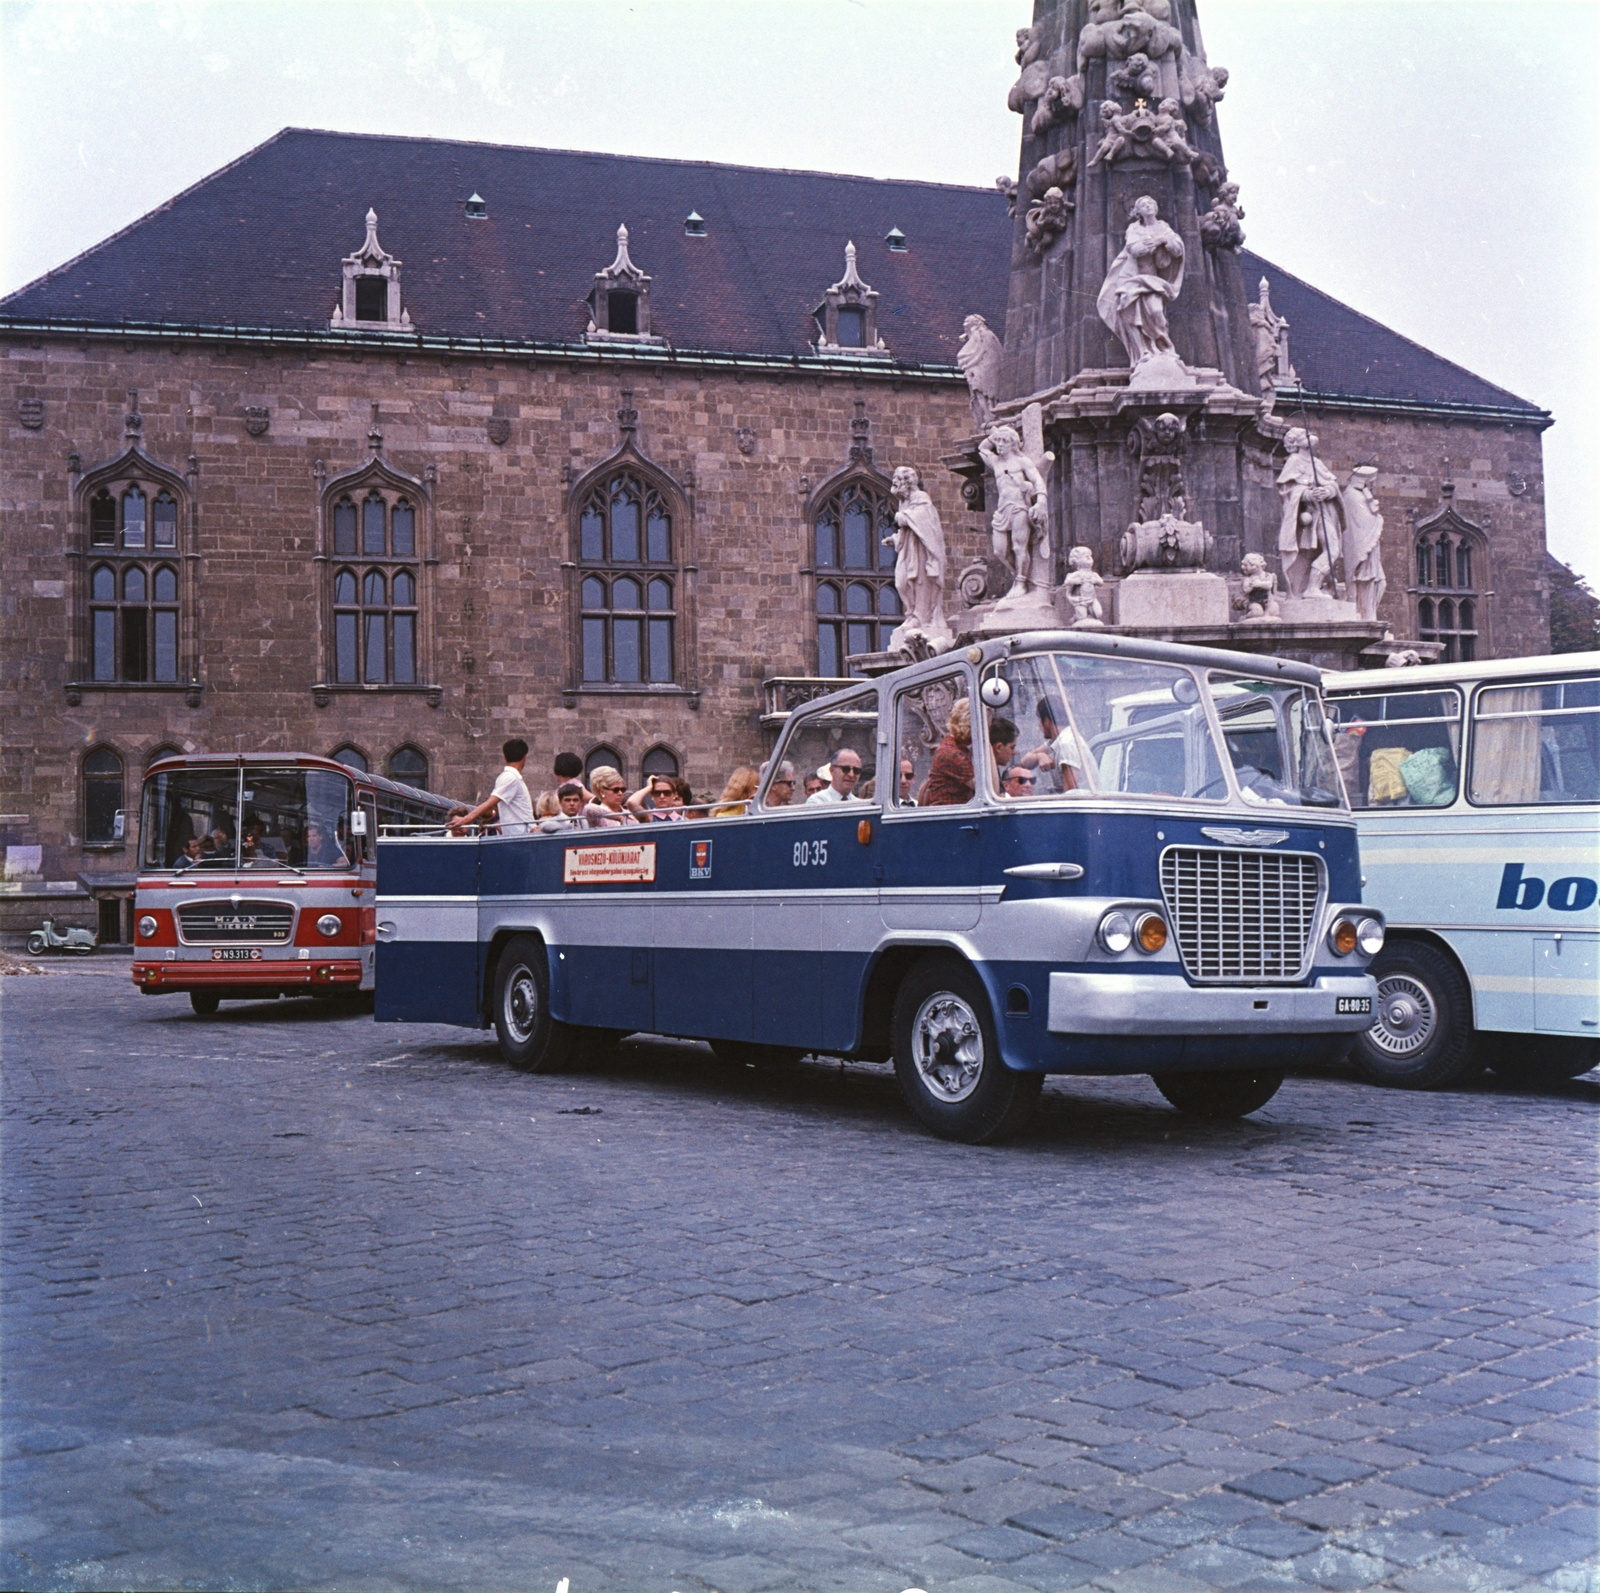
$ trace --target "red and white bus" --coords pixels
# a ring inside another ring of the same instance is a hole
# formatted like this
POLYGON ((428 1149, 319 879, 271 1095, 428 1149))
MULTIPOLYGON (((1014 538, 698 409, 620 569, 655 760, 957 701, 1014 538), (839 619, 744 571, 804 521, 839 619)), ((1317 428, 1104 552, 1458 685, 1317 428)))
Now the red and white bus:
POLYGON ((186 992, 196 1013, 210 1016, 222 1000, 369 992, 374 982, 376 839, 379 833, 442 833, 452 801, 321 757, 297 754, 196 755, 161 759, 146 773, 141 804, 133 981, 145 995, 186 992))

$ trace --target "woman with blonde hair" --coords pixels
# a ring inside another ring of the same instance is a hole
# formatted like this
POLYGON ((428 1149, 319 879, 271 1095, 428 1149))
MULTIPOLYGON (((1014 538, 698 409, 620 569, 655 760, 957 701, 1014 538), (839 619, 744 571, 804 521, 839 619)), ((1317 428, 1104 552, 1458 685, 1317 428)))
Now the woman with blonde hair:
POLYGON ((757 769, 747 766, 740 766, 733 771, 722 793, 711 810, 711 817, 744 816, 759 786, 760 777, 757 769))
POLYGON ((598 828, 638 824, 638 818, 624 807, 627 788, 622 776, 616 768, 603 765, 595 768, 590 777, 590 785, 596 799, 583 808, 583 817, 589 827, 598 828))
POLYGON ((972 753, 972 732, 969 699, 963 698, 954 704, 948 718, 946 735, 935 751, 928 777, 918 798, 919 806, 960 805, 969 802, 974 795, 975 781, 972 753))

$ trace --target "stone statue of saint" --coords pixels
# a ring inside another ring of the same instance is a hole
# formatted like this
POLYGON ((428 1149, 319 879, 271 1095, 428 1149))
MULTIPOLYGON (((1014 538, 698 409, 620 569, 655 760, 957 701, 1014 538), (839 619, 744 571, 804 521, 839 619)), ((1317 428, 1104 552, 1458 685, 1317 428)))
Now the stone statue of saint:
POLYGON ((1381 560, 1381 539, 1384 521, 1372 488, 1378 472, 1374 465, 1360 465, 1353 470, 1342 496, 1346 529, 1344 547, 1346 578, 1361 618, 1370 621, 1377 619, 1378 607, 1386 586, 1386 579, 1381 560))
POLYGON ((993 553, 1008 562, 1014 571, 1013 593, 1027 593, 1049 585, 1049 542, 1045 528, 1048 510, 1047 485, 1037 462, 1023 451, 1022 437, 1011 425, 993 426, 978 448, 996 484, 997 506, 991 521, 993 553))
POLYGON ((1264 276, 1260 282, 1258 300, 1248 305, 1248 314, 1255 346, 1259 386, 1264 395, 1273 394, 1279 381, 1292 383, 1297 379, 1288 358, 1288 321, 1274 312, 1270 299, 1270 284, 1264 276))
POLYGON ((946 561, 944 534, 938 512, 915 470, 904 465, 894 471, 890 489, 899 505, 894 519, 895 533, 883 541, 896 549, 895 584, 906 617, 890 638, 890 651, 910 651, 913 640, 920 637, 935 653, 948 649, 955 640, 943 613, 944 576, 946 561))
POLYGON ((1003 346, 982 315, 973 314, 966 317, 963 326, 963 339, 957 351, 957 359, 966 379, 974 421, 980 429, 986 429, 993 421, 995 401, 998 389, 1003 346))
POLYGON ((1277 480, 1282 508, 1278 543, 1288 597, 1298 599, 1334 596, 1325 587, 1343 550, 1345 513, 1334 472, 1314 454, 1318 438, 1299 427, 1288 430, 1284 440, 1289 456, 1277 480))
POLYGON ((1145 195, 1134 201, 1124 247, 1112 263, 1097 299, 1098 314, 1126 350, 1130 365, 1130 388, 1193 387, 1194 378, 1184 368, 1169 333, 1166 305, 1178 297, 1184 280, 1184 243, 1170 225, 1159 220, 1156 201, 1145 195))

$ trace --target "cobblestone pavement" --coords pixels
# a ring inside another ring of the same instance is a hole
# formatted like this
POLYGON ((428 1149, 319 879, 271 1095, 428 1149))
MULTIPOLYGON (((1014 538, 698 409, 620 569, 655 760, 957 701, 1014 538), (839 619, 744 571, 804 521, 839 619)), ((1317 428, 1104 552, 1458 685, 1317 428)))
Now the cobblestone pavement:
POLYGON ((1596 1588, 1595 1078, 1534 1094, 1487 1086, 1440 1096, 1375 1092, 1336 1076, 1297 1077, 1253 1120, 1212 1126, 1180 1119, 1144 1081, 1053 1080, 1028 1136, 1000 1149, 945 1145, 911 1127, 886 1068, 807 1065, 788 1080, 727 1071, 699 1047, 635 1041, 572 1077, 524 1077, 502 1066, 489 1039, 456 1029, 384 1027, 304 1001, 227 1008, 212 1021, 130 990, 124 962, 103 957, 49 979, 4 979, 3 1586, 25 1588, 345 1588, 668 1589, 1096 1590, 1596 1588))

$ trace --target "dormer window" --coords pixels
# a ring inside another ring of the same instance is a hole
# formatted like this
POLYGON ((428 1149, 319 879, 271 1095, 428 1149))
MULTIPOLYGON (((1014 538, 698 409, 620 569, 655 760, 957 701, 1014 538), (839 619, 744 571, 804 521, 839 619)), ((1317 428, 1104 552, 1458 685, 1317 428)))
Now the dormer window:
POLYGON ((696 211, 691 211, 685 220, 684 228, 686 236, 703 237, 707 235, 706 222, 696 211))
POLYGON ((856 246, 851 242, 846 245, 845 276, 826 290, 823 302, 813 312, 818 334, 816 346, 819 354, 848 353, 857 356, 888 358, 889 351, 878 334, 876 319, 877 292, 862 280, 858 272, 856 246))
POLYGON ((652 279, 635 266, 629 255, 629 237, 626 225, 617 229, 617 254, 611 266, 595 275, 594 287, 588 301, 591 314, 585 337, 587 341, 625 340, 635 342, 662 343, 663 339, 652 335, 649 292, 652 279))
POLYGON ((907 252, 907 242, 905 234, 897 227, 892 227, 885 237, 885 242, 890 252, 907 252))
POLYGON ((480 194, 474 192, 465 202, 465 215, 470 219, 487 219, 488 213, 487 204, 480 194))
POLYGON ((363 329, 411 331, 411 319, 401 303, 400 272, 401 262, 383 249, 377 238, 377 214, 370 208, 366 216, 366 236, 362 247, 342 261, 343 283, 340 301, 335 305, 330 321, 331 329, 357 325, 363 329))

